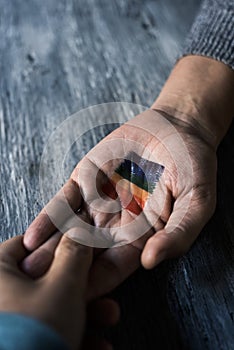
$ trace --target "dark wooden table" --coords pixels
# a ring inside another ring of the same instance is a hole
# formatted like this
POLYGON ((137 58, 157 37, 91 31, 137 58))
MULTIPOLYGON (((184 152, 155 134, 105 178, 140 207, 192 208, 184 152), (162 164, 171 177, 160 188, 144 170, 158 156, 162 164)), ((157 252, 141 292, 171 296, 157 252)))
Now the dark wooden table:
MULTIPOLYGON (((132 0, 88 0, 70 1, 60 0, 38 1, 0 0, 0 167, 1 183, 0 199, 1 211, 0 223, 1 241, 23 232, 42 207, 39 186, 39 167, 43 148, 52 131, 72 113, 89 106, 105 102, 124 101, 150 106, 163 84, 181 50, 182 45, 193 20, 199 4, 197 0, 159 0, 150 1, 132 0)), ((234 159, 233 126, 218 149, 218 195, 217 210, 188 254, 182 258, 163 263, 152 271, 139 270, 114 292, 122 310, 122 320, 116 329, 109 334, 116 349, 194 349, 227 350, 234 349, 234 192, 233 179, 234 159)), ((88 134, 82 140, 79 154, 75 153, 69 158, 67 170, 71 170, 76 163, 108 130, 102 128, 88 134)), ((59 184, 51 183, 48 175, 49 195, 53 195, 59 184)), ((69 138, 69 132, 61 142, 61 150, 69 138)), ((48 174, 53 168, 52 162, 48 174)))

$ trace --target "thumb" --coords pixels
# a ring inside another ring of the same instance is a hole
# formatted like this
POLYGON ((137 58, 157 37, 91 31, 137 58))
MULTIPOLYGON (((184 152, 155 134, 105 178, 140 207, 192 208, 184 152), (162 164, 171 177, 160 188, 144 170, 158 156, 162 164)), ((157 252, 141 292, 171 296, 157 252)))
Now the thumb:
POLYGON ((60 290, 62 286, 69 288, 72 286, 74 288, 78 287, 81 292, 85 290, 87 283, 89 270, 92 262, 92 258, 93 248, 86 246, 82 245, 69 237, 66 233, 62 238, 55 252, 54 259, 52 263, 51 267, 48 272, 47 277, 53 284, 54 286, 59 285, 60 290))
POLYGON ((161 230, 155 233, 147 242, 144 248, 141 258, 142 265, 149 270, 154 267, 164 260, 180 256, 186 253, 189 249, 206 223, 214 212, 215 200, 208 198, 201 200, 194 200, 192 197, 188 205, 187 197, 177 199, 174 205, 174 208, 165 227, 161 230))

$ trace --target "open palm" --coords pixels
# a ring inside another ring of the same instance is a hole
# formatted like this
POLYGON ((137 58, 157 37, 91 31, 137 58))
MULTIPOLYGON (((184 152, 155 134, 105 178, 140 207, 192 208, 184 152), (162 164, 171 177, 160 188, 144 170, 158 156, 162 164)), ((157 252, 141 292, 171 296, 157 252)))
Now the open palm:
POLYGON ((111 133, 89 152, 78 164, 67 183, 42 211, 26 231, 23 244, 33 253, 25 259, 22 266, 25 271, 36 277, 43 273, 49 266, 56 246, 62 234, 68 230, 70 237, 80 242, 97 248, 90 276, 90 299, 108 292, 120 283, 138 267, 141 261, 146 268, 151 268, 165 259, 185 253, 189 248, 213 212, 215 205, 216 171, 216 157, 215 152, 203 136, 203 131, 194 126, 182 123, 163 113, 150 110, 137 116, 111 133))

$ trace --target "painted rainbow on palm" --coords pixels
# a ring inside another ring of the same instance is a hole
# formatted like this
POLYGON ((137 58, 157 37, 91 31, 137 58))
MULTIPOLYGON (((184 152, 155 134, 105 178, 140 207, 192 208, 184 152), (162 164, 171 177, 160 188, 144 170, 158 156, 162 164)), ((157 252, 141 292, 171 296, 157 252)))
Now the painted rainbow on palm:
POLYGON ((126 159, 124 159, 107 182, 103 185, 102 190, 107 196, 113 199, 117 199, 119 197, 123 208, 127 209, 138 216, 142 211, 148 198, 153 192, 164 170, 164 166, 161 165, 148 160, 141 157, 134 152, 131 152, 126 159))

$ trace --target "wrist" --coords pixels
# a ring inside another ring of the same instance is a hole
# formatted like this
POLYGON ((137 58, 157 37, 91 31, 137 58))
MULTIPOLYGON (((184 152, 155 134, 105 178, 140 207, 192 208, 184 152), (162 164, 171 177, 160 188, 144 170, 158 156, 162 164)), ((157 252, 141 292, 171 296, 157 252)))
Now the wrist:
POLYGON ((163 95, 162 98, 156 100, 152 106, 151 109, 162 113, 166 119, 167 119, 175 125, 181 128, 185 131, 194 133, 200 137, 204 142, 208 144, 211 148, 216 150, 219 144, 219 137, 216 135, 214 130, 212 130, 207 126, 200 122, 200 118, 204 118, 205 111, 201 108, 188 97, 186 96, 182 96, 171 94, 163 95))
POLYGON ((234 103, 233 99, 234 93, 234 73, 230 68, 219 62, 205 57, 195 56, 188 56, 181 59, 176 65, 157 99, 150 108, 162 111, 173 118, 180 123, 190 126, 198 131, 201 135, 212 147, 216 149, 228 129, 234 114, 234 103))

